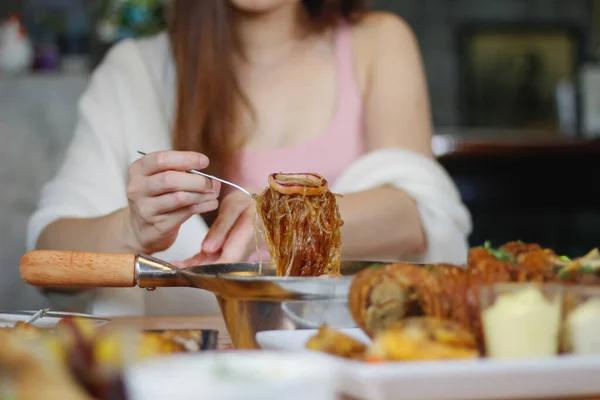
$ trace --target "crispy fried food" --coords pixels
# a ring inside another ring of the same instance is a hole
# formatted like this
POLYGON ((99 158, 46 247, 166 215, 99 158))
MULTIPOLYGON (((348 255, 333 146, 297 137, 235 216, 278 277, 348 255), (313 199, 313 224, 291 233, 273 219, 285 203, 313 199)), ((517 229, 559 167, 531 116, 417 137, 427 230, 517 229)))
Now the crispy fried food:
POLYGON ((483 267, 470 270, 447 264, 439 264, 423 267, 411 264, 392 264, 370 269, 359 272, 355 277, 349 291, 348 301, 351 313, 358 326, 371 338, 378 332, 384 330, 396 322, 406 317, 426 315, 438 318, 455 320, 471 330, 472 324, 473 309, 479 306, 471 289, 471 282, 479 285, 495 280, 510 279, 503 268, 483 267))
POLYGON ((595 248, 582 257, 573 260, 563 259, 564 265, 558 272, 558 275, 564 282, 588 285, 600 285, 600 253, 597 248, 595 248))
POLYGON ((552 249, 543 248, 537 244, 518 242, 509 242, 501 247, 500 250, 510 253, 514 259, 515 269, 514 273, 517 275, 513 278, 518 282, 546 282, 556 280, 556 270, 566 264, 552 249))
POLYGON ((376 264, 357 274, 354 278, 349 291, 348 303, 350 311, 357 325, 369 336, 373 337, 374 332, 385 328, 405 316, 414 313, 413 306, 418 307, 416 286, 426 278, 426 271, 409 264, 394 264, 386 265, 376 264))
POLYGON ((425 317, 411 317, 395 323, 387 329, 381 331, 376 334, 372 344, 367 351, 366 360, 371 361, 393 361, 457 359, 467 359, 480 357, 476 341, 471 333, 459 324, 451 321, 445 321, 437 318, 425 317))
POLYGON ((309 349, 351 359, 363 359, 366 349, 366 345, 363 343, 328 326, 324 325, 319 329, 318 333, 307 342, 306 347, 309 349))
POLYGON ((600 283, 600 254, 597 250, 579 259, 571 261, 557 255, 550 249, 545 249, 538 245, 519 242, 510 242, 497 249, 493 248, 487 243, 483 246, 470 249, 466 267, 444 264, 421 266, 413 264, 394 264, 370 268, 359 273, 355 277, 349 291, 348 300, 352 315, 359 327, 371 337, 405 317, 424 315, 457 322, 470 331, 483 349, 483 333, 480 315, 479 290, 481 285, 497 283, 524 282, 600 283))

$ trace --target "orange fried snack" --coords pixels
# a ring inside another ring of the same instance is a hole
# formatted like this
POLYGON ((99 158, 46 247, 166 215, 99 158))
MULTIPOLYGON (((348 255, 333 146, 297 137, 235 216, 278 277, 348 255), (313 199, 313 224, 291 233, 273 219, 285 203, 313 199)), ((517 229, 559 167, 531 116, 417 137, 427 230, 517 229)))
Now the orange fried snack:
POLYGON ((438 360, 447 359, 469 359, 479 357, 478 345, 473 335, 458 323, 429 317, 411 317, 398 322, 386 329, 377 333, 372 344, 367 351, 366 359, 371 362, 384 361, 438 360))
POLYGON ((317 334, 308 340, 306 348, 313 350, 322 352, 349 359, 363 359, 366 349, 366 345, 359 341, 336 330, 325 325, 322 325, 317 334))

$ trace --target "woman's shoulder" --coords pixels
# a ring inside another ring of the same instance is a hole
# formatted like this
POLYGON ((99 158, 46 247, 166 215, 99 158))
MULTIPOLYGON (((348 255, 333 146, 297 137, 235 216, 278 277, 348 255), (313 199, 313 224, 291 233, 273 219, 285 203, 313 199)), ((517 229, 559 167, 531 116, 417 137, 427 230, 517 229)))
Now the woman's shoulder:
POLYGON ((125 39, 112 46, 98 67, 94 70, 92 81, 100 81, 104 83, 111 81, 115 84, 125 85, 141 84, 152 87, 166 102, 171 100, 171 92, 174 86, 174 65, 171 57, 170 46, 167 33, 161 33, 156 35, 138 39, 125 39))
POLYGON ((370 12, 365 14, 354 23, 350 25, 352 48, 353 62, 357 83, 360 89, 360 93, 364 96, 368 89, 369 78, 377 63, 385 62, 390 56, 403 58, 409 53, 410 43, 416 42, 410 26, 398 15, 386 12, 370 12))
POLYGON ((396 14, 389 12, 376 12, 372 11, 365 14, 350 27, 354 43, 358 50, 375 57, 390 50, 390 46, 403 42, 414 42, 416 38, 410 26, 403 18, 396 14))
POLYGON ((120 64, 129 60, 133 57, 141 57, 142 61, 147 64, 154 64, 166 59, 170 56, 170 46, 167 33, 162 32, 155 35, 137 39, 124 39, 114 44, 107 53, 102 64, 120 64))

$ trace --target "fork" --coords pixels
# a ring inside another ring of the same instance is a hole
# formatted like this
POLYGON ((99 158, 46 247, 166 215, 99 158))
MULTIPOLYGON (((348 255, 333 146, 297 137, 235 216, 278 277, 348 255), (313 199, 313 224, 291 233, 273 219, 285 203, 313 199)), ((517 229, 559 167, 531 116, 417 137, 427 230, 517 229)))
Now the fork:
MULTIPOLYGON (((229 181, 219 178, 214 176, 194 169, 191 169, 186 171, 186 172, 203 176, 210 179, 215 180, 220 182, 231 186, 243 192, 249 196, 253 199, 257 199, 257 195, 238 185, 229 181)), ((147 154, 138 150, 137 153, 143 156, 147 154)))

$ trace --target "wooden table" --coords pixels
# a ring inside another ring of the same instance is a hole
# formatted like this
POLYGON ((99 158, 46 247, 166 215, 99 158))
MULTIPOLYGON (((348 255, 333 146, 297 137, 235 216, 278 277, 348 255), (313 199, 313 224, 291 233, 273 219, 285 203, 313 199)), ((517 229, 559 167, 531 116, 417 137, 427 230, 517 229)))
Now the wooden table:
MULTIPOLYGON (((214 329, 219 331, 218 349, 224 351, 233 350, 232 344, 224 322, 220 315, 215 315, 211 316, 183 317, 137 317, 115 318, 106 327, 117 326, 134 326, 140 329, 148 330, 173 329, 214 329)), ((558 398, 554 397, 552 398, 546 398, 543 400, 600 400, 600 397, 582 397, 558 398)), ((344 397, 339 400, 359 400, 344 397)), ((522 399, 525 400, 542 400, 540 399, 522 399)))

